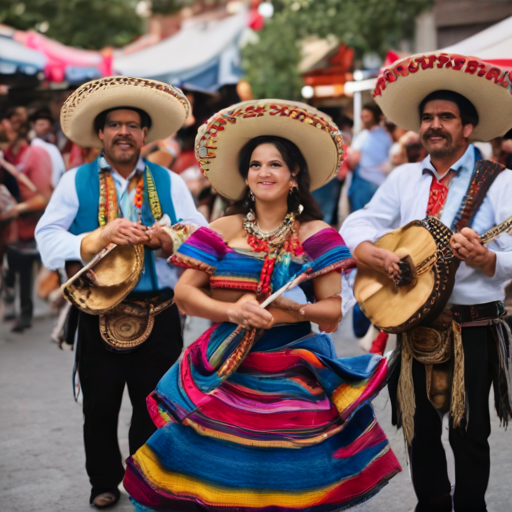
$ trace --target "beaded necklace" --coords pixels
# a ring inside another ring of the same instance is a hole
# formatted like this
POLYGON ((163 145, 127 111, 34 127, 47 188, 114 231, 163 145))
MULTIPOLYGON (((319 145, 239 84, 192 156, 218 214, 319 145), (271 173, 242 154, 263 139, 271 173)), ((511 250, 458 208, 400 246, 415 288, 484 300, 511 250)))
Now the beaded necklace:
MULTIPOLYGON (((114 180, 111 172, 107 171, 102 171, 99 176, 100 182, 100 188, 99 209, 98 218, 100 226, 104 226, 111 221, 122 216, 118 203, 117 193, 114 180)), ((162 212, 155 185, 149 168, 146 166, 145 173, 142 174, 137 181, 134 202, 138 219, 141 220, 141 213, 143 201, 144 189, 144 174, 146 175, 147 189, 150 207, 155 221, 159 220, 162 216, 162 212)))
POLYGON ((263 232, 256 223, 256 219, 254 213, 251 209, 244 219, 243 226, 248 235, 247 241, 249 246, 256 252, 266 252, 257 289, 257 296, 266 297, 271 294, 271 281, 275 265, 279 258, 286 253, 297 256, 303 254, 304 252, 297 233, 297 225, 294 213, 288 213, 279 227, 269 232, 263 232))

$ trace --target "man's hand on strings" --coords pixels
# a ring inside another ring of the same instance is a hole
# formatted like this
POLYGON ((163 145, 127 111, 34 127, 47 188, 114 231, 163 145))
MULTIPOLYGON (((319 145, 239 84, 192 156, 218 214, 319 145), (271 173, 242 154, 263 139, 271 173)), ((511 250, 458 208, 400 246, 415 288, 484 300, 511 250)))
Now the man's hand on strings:
POLYGON ((477 232, 469 228, 463 228, 460 233, 455 233, 450 240, 450 244, 453 254, 458 258, 466 263, 470 267, 480 270, 490 277, 494 276, 496 264, 496 254, 488 249, 481 243, 480 238, 477 232))
POLYGON ((400 263, 400 257, 391 251, 376 247, 372 242, 361 242, 356 248, 353 254, 359 264, 362 264, 387 275, 392 278, 394 276, 400 274, 399 261, 400 263))

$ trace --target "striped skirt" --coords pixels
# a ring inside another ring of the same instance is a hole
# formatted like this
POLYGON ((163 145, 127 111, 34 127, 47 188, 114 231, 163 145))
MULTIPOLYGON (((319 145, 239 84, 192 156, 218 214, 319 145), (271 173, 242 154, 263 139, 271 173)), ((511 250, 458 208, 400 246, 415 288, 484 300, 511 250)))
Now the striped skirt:
POLYGON ((138 511, 203 511, 274 512, 289 511, 334 512, 362 502, 375 495, 401 468, 376 420, 370 403, 385 383, 387 369, 385 360, 373 354, 337 360, 331 339, 327 335, 311 333, 309 323, 273 327, 262 336, 236 372, 223 380, 209 363, 213 354, 236 326, 226 323, 213 326, 185 351, 181 360, 171 368, 148 399, 149 412, 159 429, 137 453, 129 459, 124 484, 138 511))

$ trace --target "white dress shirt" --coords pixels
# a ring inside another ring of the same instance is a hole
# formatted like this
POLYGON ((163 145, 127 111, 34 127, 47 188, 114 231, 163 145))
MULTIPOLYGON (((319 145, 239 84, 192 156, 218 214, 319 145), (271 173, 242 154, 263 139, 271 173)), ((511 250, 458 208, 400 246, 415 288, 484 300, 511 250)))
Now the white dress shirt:
MULTIPOLYGON (((63 268, 66 261, 73 260, 81 261, 80 248, 82 239, 87 233, 76 236, 68 231, 74 220, 78 211, 79 203, 75 183, 75 178, 78 168, 74 168, 63 175, 56 188, 45 211, 36 228, 35 236, 44 266, 50 269, 63 268)), ((171 181, 171 196, 176 214, 177 220, 201 226, 207 226, 207 221, 197 210, 192 197, 184 181, 175 172, 169 171, 171 181)), ((177 272, 168 265, 166 259, 156 257, 155 264, 160 288, 169 287, 173 288, 177 280, 177 272)), ((116 172, 112 173, 118 197, 122 198, 134 173, 144 171, 145 167, 144 161, 140 158, 132 174, 126 179, 116 172)), ((97 216, 99 212, 91 212, 92 216, 97 216)))
MULTIPOLYGON (((388 232, 412 221, 425 219, 433 175, 437 175, 428 156, 423 162, 406 164, 397 167, 378 190, 366 207, 353 213, 345 220, 340 232, 348 247, 353 252, 359 244, 365 241, 374 242, 388 232)), ((489 243, 487 247, 496 253, 496 270, 493 277, 488 277, 480 270, 472 269, 462 262, 457 272, 454 288, 449 303, 454 304, 469 305, 490 302, 504 299, 504 284, 512 278, 512 235, 502 234, 496 241, 489 243)), ((489 190, 473 221, 472 228, 481 235, 512 215, 512 171, 507 169, 498 175, 489 190)), ((458 173, 452 178, 445 206, 441 216, 441 221, 451 228, 455 217, 469 185, 474 165, 474 148, 470 145, 464 155, 451 169, 458 173)))

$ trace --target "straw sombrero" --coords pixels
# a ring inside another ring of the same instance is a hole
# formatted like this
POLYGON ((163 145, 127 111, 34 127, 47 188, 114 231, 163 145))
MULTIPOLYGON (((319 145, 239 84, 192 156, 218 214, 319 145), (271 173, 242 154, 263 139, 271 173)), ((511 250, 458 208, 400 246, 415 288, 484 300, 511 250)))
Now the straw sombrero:
POLYGON ((68 97, 61 110, 61 127, 66 136, 81 147, 103 147, 93 125, 96 116, 106 110, 118 107, 133 107, 145 111, 151 119, 151 125, 146 138, 146 142, 164 139, 179 129, 183 125, 189 114, 190 104, 182 91, 170 85, 155 80, 118 76, 114 76, 91 81, 81 86, 68 97))
POLYGON ((426 96, 437 90, 449 90, 463 95, 474 105, 479 117, 479 121, 470 138, 471 141, 486 141, 505 134, 512 126, 512 72, 502 69, 475 57, 437 52, 426 54, 419 54, 397 61, 383 71, 377 82, 373 97, 388 119, 404 129, 419 132, 420 124, 419 105, 426 96))
POLYGON ((195 144, 196 157, 203 172, 210 181, 214 189, 227 198, 233 200, 240 199, 246 187, 245 183, 238 170, 239 153, 245 144, 253 138, 264 135, 279 136, 287 139, 296 144, 302 153, 307 163, 311 181, 311 190, 319 188, 337 174, 343 159, 343 141, 340 131, 329 116, 304 103, 275 99, 265 99, 242 102, 220 111, 199 128, 195 144))
POLYGON ((81 310, 92 315, 99 315, 108 312, 124 300, 137 284, 144 265, 144 245, 121 245, 109 244, 84 267, 66 282, 62 286, 64 297, 81 310))

